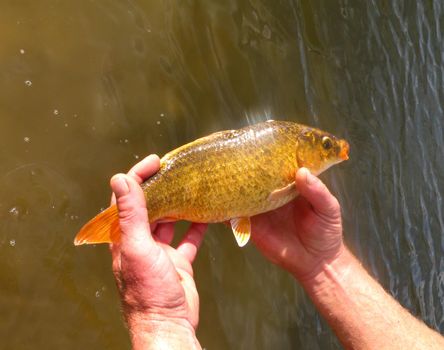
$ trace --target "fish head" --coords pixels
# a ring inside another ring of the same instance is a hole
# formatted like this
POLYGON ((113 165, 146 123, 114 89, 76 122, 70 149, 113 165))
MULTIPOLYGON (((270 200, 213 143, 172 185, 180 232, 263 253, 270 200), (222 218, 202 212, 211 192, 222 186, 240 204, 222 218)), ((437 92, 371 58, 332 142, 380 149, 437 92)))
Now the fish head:
POLYGON ((318 129, 308 127, 302 131, 298 138, 296 154, 297 158, 297 164, 298 168, 305 167, 309 169, 313 174, 318 175, 332 166, 348 159, 349 151, 349 145, 347 141, 343 139, 340 139, 331 134, 318 129))

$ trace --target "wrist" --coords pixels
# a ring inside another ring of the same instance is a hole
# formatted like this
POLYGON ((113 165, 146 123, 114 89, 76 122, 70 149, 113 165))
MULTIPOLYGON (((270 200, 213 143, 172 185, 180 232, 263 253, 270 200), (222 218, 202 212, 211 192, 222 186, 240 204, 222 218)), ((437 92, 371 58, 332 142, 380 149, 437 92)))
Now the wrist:
POLYGON ((309 274, 300 278, 295 277, 298 279, 304 288, 310 295, 320 293, 324 290, 342 285, 346 280, 351 271, 352 267, 356 262, 356 260, 346 247, 342 245, 336 254, 329 258, 322 259, 315 269, 309 274))
POLYGON ((194 349, 201 349, 200 345, 196 337, 195 330, 191 325, 188 320, 179 318, 175 319, 154 315, 141 315, 133 314, 127 316, 127 322, 131 339, 132 347, 134 350, 143 349, 194 349))

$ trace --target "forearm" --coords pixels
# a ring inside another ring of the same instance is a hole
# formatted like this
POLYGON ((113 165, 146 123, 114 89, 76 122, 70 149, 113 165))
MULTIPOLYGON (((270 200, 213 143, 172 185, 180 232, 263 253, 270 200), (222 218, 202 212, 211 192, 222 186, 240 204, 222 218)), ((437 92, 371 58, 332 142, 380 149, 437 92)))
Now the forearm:
POLYGON ((317 275, 301 283, 321 313, 333 329, 344 346, 349 349, 444 349, 444 341, 441 335, 429 328, 406 311, 374 280, 370 276, 350 252, 345 248, 337 259, 330 263, 326 263, 317 275))
POLYGON ((153 319, 147 320, 134 318, 127 320, 131 340, 132 348, 134 350, 147 350, 170 349, 172 350, 179 349, 201 350, 201 347, 195 335, 195 330, 188 324, 186 320, 179 320, 169 321, 153 319))

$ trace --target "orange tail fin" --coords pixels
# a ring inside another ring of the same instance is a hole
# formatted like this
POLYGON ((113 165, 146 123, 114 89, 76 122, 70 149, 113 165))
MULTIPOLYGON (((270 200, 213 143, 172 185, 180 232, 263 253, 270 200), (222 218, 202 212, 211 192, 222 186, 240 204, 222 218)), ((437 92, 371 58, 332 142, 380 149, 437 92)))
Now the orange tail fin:
POLYGON ((118 218, 118 213, 116 205, 112 205, 89 221, 88 223, 84 225, 76 236, 74 242, 75 245, 102 243, 114 243, 120 241, 120 230, 118 218))

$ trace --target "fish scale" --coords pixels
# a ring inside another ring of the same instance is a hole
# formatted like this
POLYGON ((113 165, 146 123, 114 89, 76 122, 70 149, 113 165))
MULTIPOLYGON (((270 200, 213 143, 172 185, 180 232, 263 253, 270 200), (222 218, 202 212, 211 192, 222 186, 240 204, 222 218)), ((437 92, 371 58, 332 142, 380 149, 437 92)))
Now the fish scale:
POLYGON ((160 171, 143 186, 151 218, 155 220, 165 217, 200 222, 216 222, 225 221, 237 216, 254 215, 274 207, 265 200, 274 189, 284 187, 295 180, 290 175, 295 170, 296 150, 296 140, 287 137, 281 132, 287 128, 284 122, 269 122, 233 131, 219 132, 205 138, 205 142, 212 142, 206 147, 201 147, 199 139, 178 151, 174 151, 162 158, 160 171), (175 208, 169 208, 162 203, 162 198, 175 196, 175 208), (182 195, 177 195, 179 188, 182 195))

